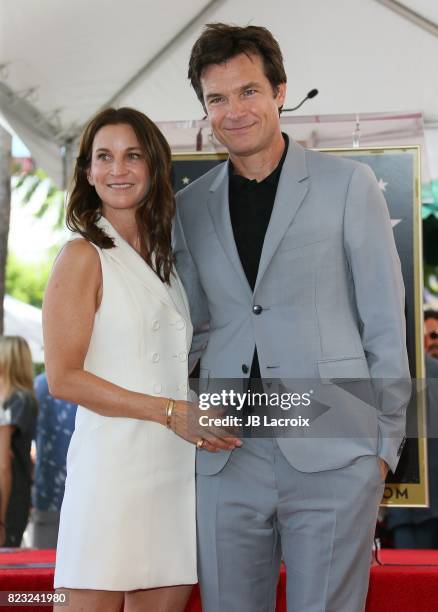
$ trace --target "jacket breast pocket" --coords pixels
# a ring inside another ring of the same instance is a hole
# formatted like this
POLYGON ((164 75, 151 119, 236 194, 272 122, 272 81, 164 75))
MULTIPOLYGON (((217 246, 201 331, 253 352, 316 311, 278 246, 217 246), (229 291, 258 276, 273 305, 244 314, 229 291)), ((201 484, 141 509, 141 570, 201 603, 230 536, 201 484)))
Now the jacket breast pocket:
POLYGON ((287 237, 280 245, 277 253, 283 260, 288 262, 300 258, 308 258, 313 256, 311 255, 319 255, 325 247, 328 242, 328 239, 313 240, 304 244, 299 244, 291 237, 287 237))

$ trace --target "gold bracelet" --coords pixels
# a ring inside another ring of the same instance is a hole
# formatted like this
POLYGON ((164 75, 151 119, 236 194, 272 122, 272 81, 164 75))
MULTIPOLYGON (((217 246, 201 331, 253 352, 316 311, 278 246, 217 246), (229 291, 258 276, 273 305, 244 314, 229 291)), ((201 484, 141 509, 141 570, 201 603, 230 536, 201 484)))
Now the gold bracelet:
POLYGON ((172 429, 171 424, 171 420, 173 411, 175 407, 175 402, 176 401, 171 398, 169 398, 167 402, 166 409, 165 408, 166 420, 166 426, 168 429, 172 429))

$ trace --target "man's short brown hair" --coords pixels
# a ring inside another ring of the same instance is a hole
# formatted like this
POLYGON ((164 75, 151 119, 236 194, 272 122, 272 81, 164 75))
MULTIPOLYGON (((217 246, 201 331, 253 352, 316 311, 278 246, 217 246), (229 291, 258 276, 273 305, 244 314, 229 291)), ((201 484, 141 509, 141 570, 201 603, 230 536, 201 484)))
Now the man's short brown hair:
POLYGON ((239 27, 221 23, 212 23, 206 25, 201 35, 193 45, 189 62, 188 77, 201 103, 205 107, 201 82, 202 71, 208 66, 214 64, 221 64, 242 53, 260 56, 263 62, 264 72, 271 85, 275 95, 280 84, 286 83, 287 79, 283 63, 283 57, 279 45, 268 29, 258 26, 239 27))

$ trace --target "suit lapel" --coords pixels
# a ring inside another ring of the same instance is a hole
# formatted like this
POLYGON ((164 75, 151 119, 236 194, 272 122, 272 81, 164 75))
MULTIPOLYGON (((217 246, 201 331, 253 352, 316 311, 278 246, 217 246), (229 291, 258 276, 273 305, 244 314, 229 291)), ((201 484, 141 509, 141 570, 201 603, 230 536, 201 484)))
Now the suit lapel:
POLYGON ((272 212, 270 220, 264 240, 254 292, 255 292, 281 240, 291 224, 308 191, 308 175, 305 157, 305 150, 290 138, 288 151, 282 169, 272 212))
MULTIPOLYGON (((103 216, 98 220, 97 225, 104 230, 107 235, 113 239, 117 249, 104 249, 105 253, 122 267, 126 270, 127 275, 134 275, 137 280, 150 292, 154 294, 161 302, 180 312, 181 306, 174 297, 175 290, 171 288, 163 282, 142 258, 118 233, 107 219, 103 216)), ((174 278, 173 283, 178 282, 174 278)))
POLYGON ((252 292, 243 269, 237 249, 231 223, 229 208, 229 192, 228 169, 229 165, 227 161, 210 187, 210 195, 207 203, 217 235, 222 247, 245 289, 251 298, 252 292))

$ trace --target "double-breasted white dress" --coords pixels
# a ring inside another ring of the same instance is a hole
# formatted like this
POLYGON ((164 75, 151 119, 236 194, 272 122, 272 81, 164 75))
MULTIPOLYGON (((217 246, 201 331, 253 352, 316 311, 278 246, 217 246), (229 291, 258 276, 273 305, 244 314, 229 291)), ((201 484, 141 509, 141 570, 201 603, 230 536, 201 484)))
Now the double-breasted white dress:
MULTIPOLYGON (((196 557, 194 446, 161 425, 138 419, 102 416, 84 407, 78 406, 76 425, 67 456, 67 479, 61 513, 54 587, 126 591, 197 582, 196 557)), ((103 298, 95 317, 93 330, 85 362, 85 370, 132 391, 158 396, 186 399, 188 391, 188 356, 192 335, 188 305, 182 284, 175 273, 170 286, 163 283, 137 253, 118 234, 103 216, 98 223, 115 241, 115 248, 98 250, 103 280, 103 298)))

